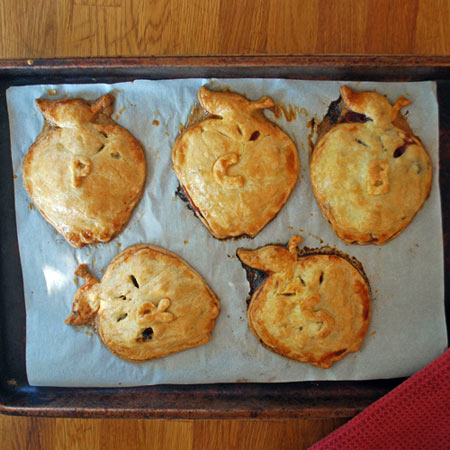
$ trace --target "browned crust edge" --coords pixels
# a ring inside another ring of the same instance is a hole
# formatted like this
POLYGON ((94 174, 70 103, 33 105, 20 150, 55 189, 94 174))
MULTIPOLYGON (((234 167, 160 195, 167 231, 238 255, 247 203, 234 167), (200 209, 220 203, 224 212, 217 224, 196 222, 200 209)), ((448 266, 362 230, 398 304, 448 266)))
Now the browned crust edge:
MULTIPOLYGON (((333 230, 338 238, 349 244, 366 245, 383 245, 388 243, 401 234, 413 220, 421 209, 429 197, 431 192, 432 183, 434 174, 433 173, 426 188, 427 194, 414 215, 407 221, 403 223, 401 228, 393 232, 380 234, 366 233, 362 233, 354 230, 350 231, 347 229, 339 226, 335 221, 331 213, 322 202, 318 201, 318 195, 315 189, 314 183, 311 183, 314 196, 322 214, 333 230)), ((331 130, 342 123, 346 112, 353 112, 345 103, 341 96, 335 101, 331 102, 328 110, 317 130, 317 138, 316 143, 311 150, 310 157, 310 166, 312 161, 312 156, 315 150, 319 147, 322 140, 331 130), (333 106, 339 108, 339 116, 335 122, 331 118, 330 112, 333 106)), ((427 155, 432 164, 432 160, 428 151, 423 145, 419 137, 414 134, 404 116, 399 112, 393 122, 395 128, 407 134, 417 145, 421 146, 427 155)))
MULTIPOLYGON (((244 233, 237 235, 232 235, 224 236, 215 234, 211 228, 208 222, 192 199, 180 178, 175 167, 173 156, 176 152, 181 140, 186 133, 201 125, 204 121, 216 120, 220 117, 205 110, 203 110, 198 102, 191 110, 185 126, 176 139, 172 149, 172 167, 179 183, 179 187, 183 191, 181 196, 179 188, 174 194, 187 204, 187 206, 204 225, 215 239, 222 241, 233 240, 237 240, 245 238, 252 239, 276 218, 287 202, 296 186, 300 173, 301 164, 297 146, 290 136, 280 127, 265 116, 261 110, 262 117, 276 128, 286 135, 295 149, 297 157, 299 168, 296 179, 291 188, 285 197, 284 201, 280 203, 279 208, 272 218, 252 233, 244 233)), ((225 92, 232 93, 245 98, 245 95, 240 94, 224 89, 217 92, 225 92)))
MULTIPOLYGON (((333 363, 342 359, 348 354, 359 351, 364 342, 364 338, 370 326, 371 316, 372 290, 367 276, 360 261, 355 257, 349 255, 333 247, 328 246, 324 246, 319 248, 312 248, 304 247, 301 249, 297 249, 297 259, 304 257, 315 255, 331 255, 339 257, 345 260, 355 268, 365 281, 368 289, 368 297, 363 299, 365 300, 363 307, 367 312, 367 320, 364 320, 364 325, 360 330, 358 335, 361 339, 358 347, 352 350, 343 352, 331 352, 325 355, 318 361, 312 361, 307 359, 312 357, 308 354, 304 354, 304 358, 299 358, 289 355, 283 350, 264 342, 252 325, 249 315, 252 302, 256 299, 264 287, 269 273, 262 270, 256 270, 245 264, 236 253, 238 258, 246 272, 257 272, 264 273, 266 276, 258 287, 252 292, 252 286, 250 286, 250 293, 246 300, 248 325, 253 334, 264 348, 288 359, 310 364, 322 369, 326 369, 331 367, 333 363)), ((270 245, 276 245, 282 247, 287 248, 287 244, 268 244, 262 247, 270 245)), ((250 285, 250 280, 248 276, 247 278, 250 285)))
MULTIPOLYGON (((205 335, 197 341, 186 344, 181 344, 177 347, 173 347, 170 351, 164 354, 148 358, 138 359, 131 358, 124 356, 122 352, 113 350, 107 345, 97 318, 90 324, 98 334, 102 342, 108 350, 116 356, 124 360, 131 362, 143 362, 155 359, 160 359, 171 354, 206 344, 209 341, 217 319, 220 313, 220 300, 201 275, 191 266, 178 255, 165 249, 149 244, 136 244, 125 249, 113 258, 109 264, 102 278, 106 277, 118 266, 130 257, 143 250, 149 250, 174 259, 180 264, 202 280, 203 284, 207 290, 212 301, 217 308, 217 315, 209 321, 209 326, 205 331, 205 335)), ((79 288, 75 295, 74 299, 92 287, 92 283, 88 282, 79 288)))
MULTIPOLYGON (((39 206, 34 198, 33 186, 30 180, 29 170, 34 156, 35 151, 41 141, 60 128, 45 120, 41 131, 34 142, 30 147, 24 158, 22 165, 22 176, 24 187, 36 208, 45 220, 60 233, 71 246, 75 248, 81 248, 88 245, 111 241, 124 229, 129 222, 134 208, 142 197, 147 176, 147 171, 145 154, 142 146, 136 138, 125 128, 118 124, 108 116, 112 113, 112 102, 111 105, 106 107, 106 112, 99 110, 96 112, 95 117, 101 117, 99 123, 94 123, 101 128, 106 127, 111 125, 129 141, 130 149, 137 164, 142 164, 144 174, 142 184, 137 195, 127 204, 127 208, 122 213, 116 225, 106 238, 99 233, 88 236, 82 234, 82 231, 78 232, 65 231, 55 222, 50 219, 39 206)), ((88 101, 79 97, 56 101, 55 104, 64 103, 74 100, 79 101, 91 106, 104 97, 111 97, 114 102, 114 97, 109 94, 107 94, 92 101, 88 101)))

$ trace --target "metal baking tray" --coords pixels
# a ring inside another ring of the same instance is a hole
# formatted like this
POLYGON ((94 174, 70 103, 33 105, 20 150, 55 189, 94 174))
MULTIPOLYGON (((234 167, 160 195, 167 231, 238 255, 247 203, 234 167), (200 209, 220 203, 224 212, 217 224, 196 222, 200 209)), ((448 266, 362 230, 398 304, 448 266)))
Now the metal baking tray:
MULTIPOLYGON (((164 79, 202 77, 256 77, 341 80, 408 81, 437 80, 440 129, 440 181, 443 217, 445 268, 450 268, 449 229, 450 225, 450 57, 372 56, 226 56, 196 57, 185 57, 116 58, 32 60, 0 60, 0 197, 0 237, 1 241, 0 270, 0 412, 8 414, 62 417, 209 418, 233 418, 348 417, 357 413, 397 386, 403 379, 340 382, 252 383, 191 385, 163 385, 133 388, 69 388, 31 387, 27 381, 25 363, 25 312, 22 277, 16 230, 10 143, 5 91, 9 86, 51 83, 81 83, 104 82, 108 83, 138 79, 164 79)), ((445 281, 445 299, 447 326, 450 314, 450 271, 446 270, 445 281)))

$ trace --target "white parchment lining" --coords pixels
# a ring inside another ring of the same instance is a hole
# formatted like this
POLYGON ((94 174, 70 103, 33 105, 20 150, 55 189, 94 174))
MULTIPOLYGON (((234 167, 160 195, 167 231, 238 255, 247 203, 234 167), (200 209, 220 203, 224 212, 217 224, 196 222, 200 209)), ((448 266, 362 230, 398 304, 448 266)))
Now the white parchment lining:
POLYGON ((410 226, 394 241, 384 246, 349 246, 337 239, 320 212, 312 193, 308 171, 308 122, 312 117, 323 118, 331 101, 338 99, 340 82, 260 79, 141 81, 115 84, 58 85, 11 87, 6 91, 11 133, 17 225, 24 282, 27 318, 26 339, 26 363, 30 385, 75 386, 126 386, 164 383, 263 382, 280 382, 310 380, 354 380, 407 376, 417 371, 443 352, 447 345, 444 306, 443 246, 438 178, 438 109, 435 84, 431 82, 409 83, 346 83, 358 89, 375 89, 392 101, 404 94, 413 104, 406 109, 409 122, 432 156, 434 173, 431 195, 410 226), (298 107, 296 120, 287 121, 284 116, 277 120, 270 111, 265 114, 286 131, 297 144, 301 162, 300 180, 288 202, 276 218, 254 240, 217 241, 174 194, 178 183, 172 170, 170 158, 172 145, 196 100, 197 90, 206 83, 215 89, 230 88, 254 100, 267 94, 277 102, 298 107), (124 232, 112 242, 75 250, 30 206, 31 202, 23 187, 21 167, 24 155, 41 130, 43 119, 33 101, 41 96, 51 99, 74 96, 94 99, 107 92, 116 96, 115 111, 116 120, 138 138, 146 152, 148 175, 143 196, 124 232), (273 242, 287 242, 292 233, 300 233, 307 247, 319 247, 322 241, 361 260, 370 281, 374 295, 372 323, 360 352, 349 355, 327 371, 286 359, 263 348, 248 329, 246 315, 247 282, 245 273, 235 255, 238 246, 254 248, 273 242), (204 346, 145 363, 130 363, 113 356, 89 328, 65 326, 77 286, 73 272, 80 263, 86 262, 96 276, 101 277, 110 260, 121 250, 135 243, 149 243, 161 246, 180 255, 200 273, 221 299, 221 310, 210 342, 204 346))

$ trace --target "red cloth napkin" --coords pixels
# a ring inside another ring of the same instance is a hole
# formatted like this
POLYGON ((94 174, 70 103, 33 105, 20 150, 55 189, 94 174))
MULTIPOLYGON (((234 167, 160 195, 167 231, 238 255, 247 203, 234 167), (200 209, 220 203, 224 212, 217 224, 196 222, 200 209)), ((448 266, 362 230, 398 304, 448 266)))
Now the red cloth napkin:
POLYGON ((450 350, 446 350, 440 357, 408 379, 392 391, 381 398, 347 423, 311 447, 310 450, 316 450, 389 449, 450 449, 450 350))

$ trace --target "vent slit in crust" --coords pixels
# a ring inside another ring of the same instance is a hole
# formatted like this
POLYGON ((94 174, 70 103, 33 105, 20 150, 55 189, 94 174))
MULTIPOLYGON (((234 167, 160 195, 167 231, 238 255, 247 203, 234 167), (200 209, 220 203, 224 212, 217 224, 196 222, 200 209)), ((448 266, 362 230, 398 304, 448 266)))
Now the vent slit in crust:
POLYGON ((133 284, 136 288, 139 288, 139 284, 135 276, 134 275, 130 275, 130 279, 133 284))

